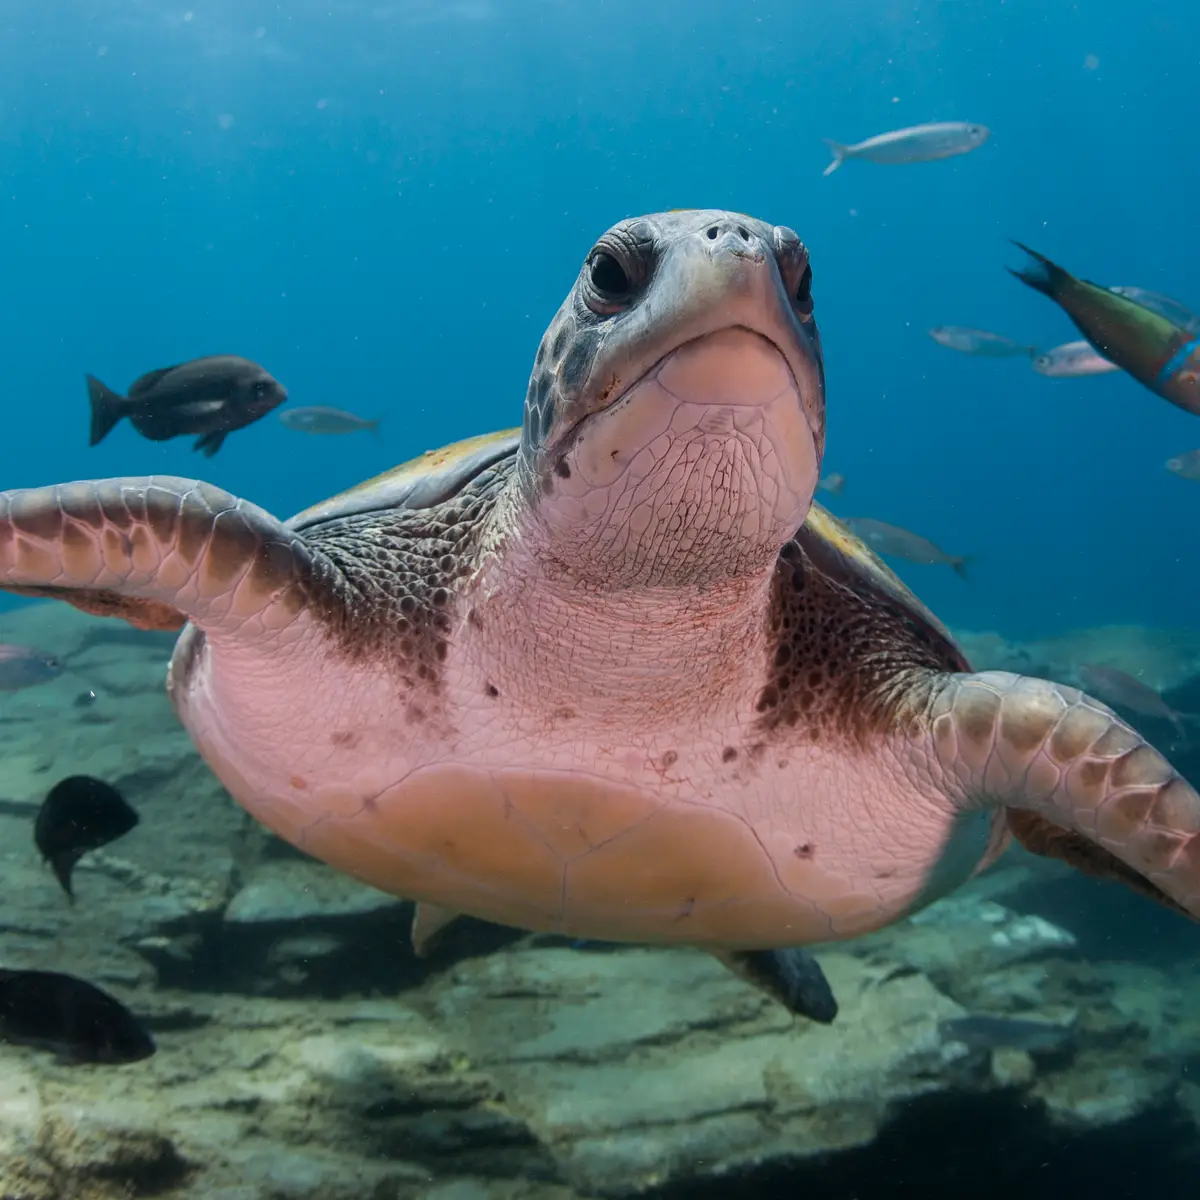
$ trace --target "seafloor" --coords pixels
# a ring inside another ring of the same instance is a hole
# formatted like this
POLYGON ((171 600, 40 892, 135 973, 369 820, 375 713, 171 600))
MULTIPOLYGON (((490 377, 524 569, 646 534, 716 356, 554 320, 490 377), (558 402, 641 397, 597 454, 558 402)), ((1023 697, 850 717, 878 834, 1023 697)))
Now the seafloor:
MULTIPOLYGON (((261 831, 236 807, 199 760, 170 710, 162 683, 171 641, 43 602, 0 617, 0 638, 54 650, 71 668, 57 681, 4 698, 0 707, 0 847, 4 873, 0 965, 70 971, 109 988, 146 1019, 160 1046, 153 1059, 120 1068, 69 1066, 35 1050, 0 1044, 0 1197, 13 1200, 96 1200, 130 1196, 206 1200, 544 1200, 628 1196, 882 1200, 891 1198, 1193 1195, 1200 1158, 1200 936, 1191 924, 1115 886, 1083 881, 1059 865, 1014 853, 969 889, 884 934, 819 952, 842 1009, 830 1028, 795 1021, 700 953, 579 947, 463 922, 425 964, 408 947, 409 907, 302 858, 261 831), (112 781, 143 815, 133 834, 79 864, 72 907, 32 845, 33 814, 53 782, 79 772, 112 781), (939 1021, 968 1011, 1048 1018, 1075 1026, 1075 1048, 1046 1057, 1012 1049, 970 1051, 939 1034, 939 1021)), ((1072 679, 1072 663, 1101 660, 1138 671, 1180 708, 1200 712, 1200 634, 1113 627, 1016 647, 993 635, 960 635, 973 663, 1072 679)), ((1173 728, 1143 721, 1143 727, 1192 778, 1200 778, 1200 737, 1172 748, 1173 728)))

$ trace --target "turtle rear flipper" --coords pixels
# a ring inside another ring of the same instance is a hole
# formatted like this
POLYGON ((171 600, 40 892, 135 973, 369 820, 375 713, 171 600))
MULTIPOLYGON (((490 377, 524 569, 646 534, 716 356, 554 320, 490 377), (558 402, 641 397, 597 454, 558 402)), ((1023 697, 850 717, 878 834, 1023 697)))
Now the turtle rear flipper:
POLYGON ((143 629, 177 630, 189 619, 208 631, 236 631, 250 624, 259 632, 287 622, 306 602, 314 575, 314 555, 302 538, 262 509, 210 485, 167 475, 82 482, 0 493, 0 590, 61 599, 92 614, 120 617, 143 629))
POLYGON ((839 1011, 836 998, 816 958, 808 951, 798 948, 777 950, 716 952, 714 956, 733 972, 785 1006, 790 1012, 824 1024, 832 1023, 839 1011))
POLYGON ((949 675, 929 707, 935 756, 949 777, 949 788, 967 808, 993 803, 1007 807, 1014 836, 1035 853, 1057 857, 1088 874, 1117 880, 1195 919, 1200 919, 1200 794, 1152 747, 1108 707, 1072 687, 1000 671, 949 675))

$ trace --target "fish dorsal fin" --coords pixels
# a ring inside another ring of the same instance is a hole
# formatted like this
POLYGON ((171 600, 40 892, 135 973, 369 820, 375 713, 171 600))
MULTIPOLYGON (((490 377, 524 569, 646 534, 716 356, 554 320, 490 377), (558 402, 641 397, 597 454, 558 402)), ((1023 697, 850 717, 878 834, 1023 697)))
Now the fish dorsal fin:
POLYGON ((181 364, 176 364, 153 370, 142 375, 131 384, 128 390, 128 398, 133 399, 141 397, 153 389, 167 374, 178 369, 181 364))
POLYGON ((292 530, 302 530, 328 521, 366 513, 389 510, 430 508, 447 500, 484 471, 516 453, 520 440, 520 429, 509 429, 463 440, 424 454, 295 515, 285 524, 292 530))

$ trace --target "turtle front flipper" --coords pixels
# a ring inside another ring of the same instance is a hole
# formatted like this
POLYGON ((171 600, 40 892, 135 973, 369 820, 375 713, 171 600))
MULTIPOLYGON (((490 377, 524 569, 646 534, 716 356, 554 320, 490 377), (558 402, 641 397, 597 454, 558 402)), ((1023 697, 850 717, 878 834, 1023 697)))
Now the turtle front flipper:
POLYGON ((1105 705, 1072 687, 1001 671, 949 675, 932 697, 928 713, 936 759, 945 773, 947 790, 967 808, 999 803, 1008 809, 1011 832, 1032 852, 1060 858, 1092 876, 1118 880, 1180 912, 1200 920, 1200 795, 1155 749, 1105 705))
POLYGON ((812 954, 800 948, 777 950, 715 952, 714 956, 733 972, 784 1005, 791 1012, 824 1024, 831 1023, 837 1015, 838 1007, 834 994, 818 962, 812 954))
POLYGON ((143 629, 176 630, 191 618, 203 629, 236 631, 253 619, 260 630, 287 623, 303 605, 313 573, 313 555, 302 539, 260 508, 208 484, 166 475, 80 482, 0 493, 0 589, 21 594, 59 598, 89 613, 122 618, 143 629))

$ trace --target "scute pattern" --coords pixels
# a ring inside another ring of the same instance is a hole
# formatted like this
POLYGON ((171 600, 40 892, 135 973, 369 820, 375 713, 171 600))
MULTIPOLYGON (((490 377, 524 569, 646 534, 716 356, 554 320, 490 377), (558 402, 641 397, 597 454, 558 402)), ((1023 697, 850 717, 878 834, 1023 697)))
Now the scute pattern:
POLYGON ((967 805, 1001 804, 1015 810, 1010 822, 1016 835, 1037 853, 1057 855, 1082 870, 1118 880, 1200 919, 1200 794, 1156 751, 1110 709, 1072 687, 997 670, 946 679, 928 709, 933 752, 967 805))

